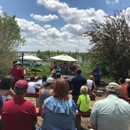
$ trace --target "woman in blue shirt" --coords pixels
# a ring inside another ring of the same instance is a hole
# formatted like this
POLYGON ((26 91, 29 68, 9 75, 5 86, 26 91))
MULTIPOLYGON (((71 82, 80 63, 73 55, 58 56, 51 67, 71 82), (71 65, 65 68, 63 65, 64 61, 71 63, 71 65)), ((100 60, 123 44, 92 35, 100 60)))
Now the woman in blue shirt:
POLYGON ((66 79, 62 78, 60 78, 56 80, 54 87, 54 92, 53 96, 51 96, 44 101, 44 105, 42 106, 43 110, 43 117, 44 119, 42 125, 42 130, 76 130, 75 126, 76 110, 76 106, 74 102, 70 97, 69 99, 69 85, 66 79))

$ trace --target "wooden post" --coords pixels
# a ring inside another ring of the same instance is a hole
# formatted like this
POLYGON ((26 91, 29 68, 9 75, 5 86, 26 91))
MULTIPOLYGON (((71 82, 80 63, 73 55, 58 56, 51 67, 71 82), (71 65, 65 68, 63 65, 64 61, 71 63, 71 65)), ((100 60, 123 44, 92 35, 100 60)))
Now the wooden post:
POLYGON ((39 98, 36 98, 36 107, 39 107, 39 98))
POLYGON ((75 126, 77 129, 78 130, 82 129, 81 128, 81 116, 76 116, 75 125, 75 126))

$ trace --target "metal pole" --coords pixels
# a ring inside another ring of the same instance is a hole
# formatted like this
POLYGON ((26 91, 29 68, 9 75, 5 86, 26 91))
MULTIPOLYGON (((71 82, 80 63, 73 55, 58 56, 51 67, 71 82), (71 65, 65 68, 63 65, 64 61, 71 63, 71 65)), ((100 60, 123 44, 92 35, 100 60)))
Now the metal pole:
POLYGON ((23 62, 24 52, 22 52, 22 65, 23 67, 23 62))

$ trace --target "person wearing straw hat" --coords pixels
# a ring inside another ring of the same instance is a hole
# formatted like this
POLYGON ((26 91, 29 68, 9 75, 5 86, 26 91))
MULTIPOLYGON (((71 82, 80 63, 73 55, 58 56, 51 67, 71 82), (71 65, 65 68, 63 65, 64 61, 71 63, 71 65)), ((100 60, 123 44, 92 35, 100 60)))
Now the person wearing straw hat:
POLYGON ((113 82, 110 82, 106 87, 106 99, 101 100, 97 101, 94 105, 91 113, 89 122, 91 123, 93 129, 96 130, 129 130, 130 122, 130 107, 129 103, 122 99, 118 98, 118 96, 120 92, 120 87, 117 83, 113 82))

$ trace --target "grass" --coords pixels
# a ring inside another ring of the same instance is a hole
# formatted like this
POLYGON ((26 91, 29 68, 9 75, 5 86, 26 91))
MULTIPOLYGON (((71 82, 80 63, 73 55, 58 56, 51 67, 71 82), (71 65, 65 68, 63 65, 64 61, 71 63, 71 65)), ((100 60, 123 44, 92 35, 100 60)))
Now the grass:
MULTIPOLYGON (((42 72, 38 72, 36 73, 38 77, 39 76, 42 77, 40 76, 45 75, 49 76, 50 74, 50 69, 52 65, 51 62, 42 62, 42 66, 38 67, 27 67, 27 74, 29 74, 29 70, 34 69, 42 69, 42 72)), ((89 71, 91 70, 87 71, 87 63, 78 63, 78 65, 76 65, 82 69, 82 75, 87 78, 89 75, 89 71)), ((32 74, 34 74, 33 71, 32 74)))
MULTIPOLYGON (((38 67, 27 67, 27 75, 34 75, 35 73, 33 72, 29 73, 31 72, 28 70, 35 69, 40 69, 43 71, 41 72, 36 72, 36 73, 37 78, 38 77, 42 77, 44 75, 49 76, 50 74, 50 69, 52 65, 52 63, 48 61, 49 62, 46 61, 41 62, 42 64, 42 66, 38 67)), ((77 66, 82 69, 82 76, 85 76, 83 77, 88 78, 90 74, 90 72, 93 67, 90 67, 89 63, 85 62, 80 62, 76 63, 77 66)), ((101 80, 108 82, 110 82, 114 80, 110 77, 106 75, 106 76, 103 75, 101 80)))
POLYGON ((36 67, 26 67, 26 71, 27 75, 34 75, 35 73, 35 72, 31 72, 30 73, 31 69, 43 70, 41 72, 37 72, 36 71, 36 76, 41 77, 43 75, 47 75, 48 77, 50 72, 50 68, 51 64, 48 62, 42 62, 42 66, 36 67))

